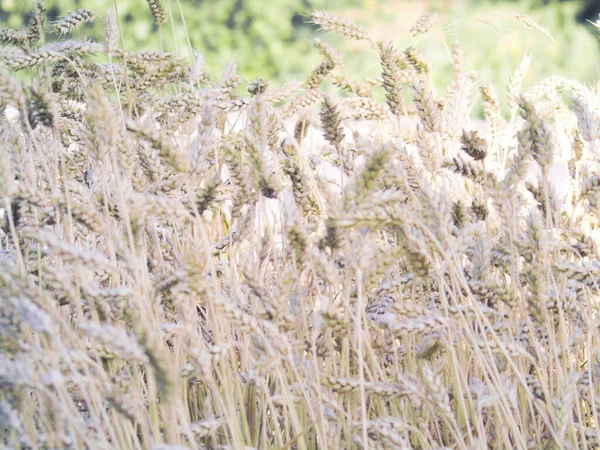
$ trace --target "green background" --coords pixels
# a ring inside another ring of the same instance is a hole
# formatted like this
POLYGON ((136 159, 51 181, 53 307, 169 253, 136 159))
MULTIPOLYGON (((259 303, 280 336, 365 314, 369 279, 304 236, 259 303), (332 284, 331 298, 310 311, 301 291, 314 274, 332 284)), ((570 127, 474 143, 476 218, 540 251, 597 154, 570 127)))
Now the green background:
MULTIPOLYGON (((78 8, 88 8, 99 16, 95 22, 75 31, 75 37, 88 36, 101 40, 104 17, 108 9, 117 9, 128 50, 161 49, 189 57, 191 48, 203 52, 210 73, 218 79, 223 68, 233 59, 238 63, 241 75, 247 78, 264 77, 279 85, 286 81, 301 80, 319 63, 320 56, 311 44, 314 36, 333 44, 345 54, 344 67, 336 72, 350 76, 375 77, 381 73, 377 54, 366 45, 344 41, 332 35, 326 35, 309 22, 310 11, 325 9, 340 17, 351 19, 367 27, 376 39, 392 39, 400 49, 413 44, 432 64, 432 82, 441 93, 451 78, 449 47, 458 40, 464 48, 466 69, 479 71, 478 83, 491 82, 503 98, 503 88, 525 54, 530 53, 534 58, 524 83, 525 88, 550 75, 560 75, 590 83, 600 78, 598 40, 593 30, 576 22, 575 16, 580 6, 579 2, 556 2, 545 5, 535 2, 428 1, 370 0, 279 0, 272 2, 257 0, 163 0, 169 20, 159 30, 153 22, 148 4, 143 0, 96 0, 92 1, 66 0, 46 0, 49 22, 46 27, 50 32, 52 20, 78 8), (412 37, 408 30, 419 15, 428 11, 437 11, 440 15, 440 26, 425 36, 412 37), (552 34, 556 41, 514 19, 492 18, 492 25, 482 22, 479 18, 516 12, 529 15, 552 34)), ((25 29, 34 5, 34 1, 2 0, 0 7, 0 21, 4 27, 25 29)), ((45 37, 47 42, 58 38, 49 33, 45 37)))

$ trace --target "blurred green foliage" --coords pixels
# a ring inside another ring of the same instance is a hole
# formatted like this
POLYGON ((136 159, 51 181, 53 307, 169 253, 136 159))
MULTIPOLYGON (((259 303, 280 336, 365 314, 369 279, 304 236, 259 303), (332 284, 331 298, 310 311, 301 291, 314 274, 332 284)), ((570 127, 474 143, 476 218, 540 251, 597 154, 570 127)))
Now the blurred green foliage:
MULTIPOLYGON (((577 2, 556 2, 540 8, 526 2, 515 3, 511 2, 485 6, 475 0, 471 4, 453 8, 447 21, 449 25, 445 31, 448 35, 448 42, 457 39, 464 48, 465 62, 467 70, 478 70, 480 82, 491 82, 497 89, 501 99, 506 98, 506 86, 525 54, 530 54, 533 59, 523 83, 525 89, 550 76, 561 76, 587 83, 592 83, 600 79, 600 67, 597 63, 600 56, 600 48, 598 44, 597 32, 577 23, 576 16, 580 6, 577 2), (527 15, 533 19, 550 33, 555 41, 543 33, 527 25, 521 20, 509 16, 514 13, 527 15)), ((449 57, 438 57, 437 68, 441 65, 450 68, 449 57)), ((435 54, 440 56, 441 52, 435 54)))
MULTIPOLYGON (((164 49, 188 57, 194 49, 202 52, 210 72, 216 77, 233 58, 237 61, 241 74, 247 78, 263 77, 279 82, 304 78, 319 62, 320 56, 310 43, 315 34, 346 52, 344 72, 349 75, 376 77, 380 75, 380 62, 372 49, 319 33, 308 21, 310 12, 319 9, 330 10, 341 17, 357 20, 375 33, 385 31, 386 35, 377 38, 393 38, 399 49, 412 44, 432 63, 431 77, 439 95, 449 83, 452 70, 449 50, 456 39, 464 47, 466 69, 479 71, 479 82, 491 82, 503 97, 502 90, 526 52, 534 57, 524 85, 530 85, 550 75, 560 75, 590 82, 600 78, 598 41, 594 34, 576 22, 575 16, 580 6, 578 2, 554 2, 540 9, 538 0, 527 2, 462 0, 464 1, 430 0, 429 5, 440 12, 440 26, 424 36, 412 37, 408 31, 412 23, 406 23, 398 30, 398 16, 391 15, 383 6, 407 4, 394 0, 281 0, 274 2, 258 0, 162 0, 169 17, 160 30, 155 26, 146 0, 45 0, 49 18, 46 27, 49 31, 52 21, 77 8, 86 8, 95 12, 100 18, 76 31, 75 35, 102 39, 103 19, 108 9, 116 8, 123 31, 126 48, 133 50, 146 49, 164 49), (532 17, 552 34, 556 41, 514 18, 500 17, 512 13, 521 13, 532 17), (351 7, 354 11, 351 18, 345 14, 351 7)), ((1 0, 0 5, 0 26, 25 29, 34 6, 34 0, 1 0)), ((57 39, 48 33, 46 39, 57 39)))
MULTIPOLYGON (((310 65, 319 59, 310 42, 315 27, 308 23, 309 13, 316 9, 329 9, 344 6, 361 5, 364 0, 280 0, 273 2, 258 0, 162 0, 169 17, 159 33, 153 22, 148 4, 143 0, 46 0, 48 15, 48 30, 52 21, 78 8, 90 9, 100 18, 105 17, 107 10, 116 8, 123 30, 126 48, 133 50, 162 48, 166 51, 178 51, 180 55, 190 56, 191 49, 201 51, 211 72, 217 76, 221 69, 234 58, 238 62, 241 74, 247 77, 262 76, 269 78, 287 79, 305 77, 310 65)), ((25 29, 34 6, 34 0, 1 0, 0 5, 0 27, 25 29)), ((81 34, 101 40, 103 21, 98 18, 94 24, 88 25, 73 34, 81 34)))
POLYGON ((533 57, 529 77, 529 84, 540 78, 552 75, 564 76, 586 82, 597 81, 600 77, 600 68, 597 63, 600 52, 597 35, 597 30, 580 25, 575 19, 580 6, 579 2, 554 2, 541 8, 527 2, 511 2, 494 5, 493 12, 490 7, 482 8, 481 3, 474 1, 474 7, 453 10, 449 23, 467 16, 471 19, 465 22, 465 27, 456 26, 456 35, 465 49, 467 57, 485 60, 487 64, 479 64, 477 68, 485 78, 498 77, 507 80, 524 54, 528 51, 533 57), (554 42, 544 34, 528 26, 522 21, 507 18, 495 20, 491 13, 501 15, 516 13, 528 15, 552 34, 554 42), (488 25, 475 19, 484 16, 491 17, 493 25, 488 25))
MULTIPOLYGON (((600 58, 600 49, 596 30, 579 24, 575 18, 580 6, 577 2, 556 2, 541 8, 530 2, 497 2, 491 3, 474 0, 450 2, 443 0, 433 0, 431 9, 439 12, 440 24, 423 36, 412 37, 409 31, 412 22, 398 26, 397 18, 384 11, 373 19, 365 18, 363 23, 378 38, 393 39, 398 49, 414 46, 431 65, 430 77, 438 96, 442 96, 452 79, 452 64, 451 47, 458 41, 464 50, 464 66, 466 71, 477 71, 476 87, 489 82, 497 89, 502 105, 506 106, 506 86, 525 55, 531 55, 532 61, 523 83, 525 89, 550 76, 562 76, 590 84, 600 79, 600 67, 597 63, 600 58), (519 13, 534 20, 551 34, 552 38, 526 24, 524 20, 518 18, 519 13), (369 23, 378 23, 379 27, 369 26, 369 23)), ((354 45, 350 50, 356 53, 344 59, 345 72, 349 76, 374 77, 380 76, 381 67, 378 55, 367 47, 357 50, 354 45)), ((338 46, 342 41, 332 37, 326 38, 338 46)), ((482 115, 481 106, 477 105, 476 115, 482 115)), ((395 0, 386 0, 390 4, 396 4, 395 0)))

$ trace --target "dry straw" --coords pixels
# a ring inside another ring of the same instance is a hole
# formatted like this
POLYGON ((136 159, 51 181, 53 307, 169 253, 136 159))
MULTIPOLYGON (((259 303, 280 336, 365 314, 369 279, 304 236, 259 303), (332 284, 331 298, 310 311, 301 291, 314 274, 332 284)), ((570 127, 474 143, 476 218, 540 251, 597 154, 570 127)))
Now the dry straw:
MULTIPOLYGON (((452 46, 452 81, 439 97, 428 76, 438 68, 414 48, 372 41, 364 28, 321 11, 313 15, 314 24, 349 39, 367 41, 381 64, 380 79, 365 79, 345 73, 340 53, 323 40, 313 42, 322 59, 302 82, 277 87, 262 78, 246 82, 232 62, 215 82, 208 74, 200 53, 187 61, 165 52, 120 49, 117 18, 108 13, 102 43, 83 39, 44 44, 45 5, 38 0, 27 30, 1 30, 0 101, 4 114, 0 123, 0 424, 0 439, 6 448, 468 448, 598 448, 598 387, 600 372, 598 312, 600 177, 598 147, 598 89, 552 75, 523 92, 525 74, 534 61, 526 55, 510 79, 506 106, 491 84, 479 86, 487 127, 476 130, 470 116, 475 76, 465 70, 461 45, 452 46), (562 169, 566 180, 557 185, 553 174, 562 169), (337 96, 329 82, 345 91, 337 96)), ((93 18, 87 10, 76 10, 55 23, 55 31, 65 35, 93 18)), ((410 29, 417 36, 433 29, 438 16, 428 13, 410 29)), ((157 25, 167 18, 161 2, 148 1, 157 25)), ((528 18, 512 15, 539 31, 543 30, 528 18)))

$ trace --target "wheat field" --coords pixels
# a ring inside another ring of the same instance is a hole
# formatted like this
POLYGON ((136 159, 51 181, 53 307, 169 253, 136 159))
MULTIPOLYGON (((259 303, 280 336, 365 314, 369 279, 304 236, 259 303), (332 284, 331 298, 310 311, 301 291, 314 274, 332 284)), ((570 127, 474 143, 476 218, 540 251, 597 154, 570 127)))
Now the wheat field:
MULTIPOLYGON (((323 61, 304 80, 273 89, 265 79, 243 80, 233 61, 217 80, 210 77, 198 52, 192 62, 158 50, 132 52, 122 48, 118 15, 105 15, 103 42, 72 38, 73 29, 98 18, 91 10, 79 9, 48 25, 44 3, 38 0, 27 30, 0 29, 0 101, 4 109, 0 124, 0 445, 7 449, 453 449, 598 448, 600 355, 598 321, 600 268, 597 229, 600 207, 600 87, 552 76, 526 90, 521 86, 532 60, 527 54, 509 81, 507 105, 500 105, 498 90, 466 70, 459 42, 449 48, 454 80, 442 93, 432 88, 429 75, 435 69, 414 47, 397 48, 392 41, 374 41, 363 27, 324 12, 314 12, 311 20, 323 30, 366 43, 380 56, 381 77, 363 80, 343 75, 343 55, 323 40, 313 42, 323 61), (474 101, 483 101, 486 124, 482 131, 469 115, 474 101), (45 32, 61 37, 56 43, 43 44, 45 32)), ((425 14, 410 30, 417 37, 440 26, 436 14, 425 14)), ((162 1, 147 0, 157 26, 168 20, 162 1)), ((546 31, 529 17, 518 16, 536 32, 546 31)))

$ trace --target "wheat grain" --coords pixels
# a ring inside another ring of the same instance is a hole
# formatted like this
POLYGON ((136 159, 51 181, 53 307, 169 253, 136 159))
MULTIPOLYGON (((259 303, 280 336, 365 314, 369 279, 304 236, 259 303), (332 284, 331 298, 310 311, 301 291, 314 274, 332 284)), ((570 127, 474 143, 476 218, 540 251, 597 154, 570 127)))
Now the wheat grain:
POLYGON ((383 71, 382 75, 383 81, 383 86, 386 91, 386 97, 388 105, 394 115, 399 116, 401 115, 403 108, 402 81, 399 70, 396 65, 396 51, 390 42, 381 45, 380 50, 380 57, 383 71))
POLYGON ((439 19, 438 14, 435 12, 423 14, 412 26, 410 30, 413 37, 426 33, 433 27, 438 23, 439 19))
MULTIPOLYGON (((412 47, 400 52, 388 41, 373 42, 363 28, 321 12, 314 15, 317 26, 369 44, 381 64, 381 79, 356 79, 340 73, 342 57, 329 43, 314 41, 323 61, 300 82, 276 88, 266 80, 254 79, 241 94, 242 73, 233 62, 213 82, 199 53, 189 62, 169 52, 120 50, 117 20, 108 13, 103 43, 76 39, 42 46, 43 2, 38 3, 29 31, 1 30, 0 103, 7 109, 0 122, 0 396, 0 434, 6 448, 169 448, 318 447, 431 448, 594 447, 597 443, 598 326, 598 218, 600 191, 598 168, 598 89, 552 75, 522 94, 522 74, 537 62, 526 55, 509 84, 508 108, 520 110, 504 119, 496 90, 487 83, 479 88, 489 131, 469 124, 474 73, 466 71, 461 46, 452 46, 452 82, 439 101, 430 82, 439 70, 412 47), (557 162, 569 165, 561 192, 552 178, 557 162), (326 79, 345 91, 340 99, 330 92, 326 79), (413 102, 404 99, 403 86, 411 84, 413 102), (26 71, 17 80, 8 69, 26 71)), ((429 31, 435 16, 425 16, 411 29, 415 34, 429 31)), ((167 18, 160 2, 149 2, 158 23, 167 18)), ((82 24, 73 16, 66 16, 58 32, 82 24)))
POLYGON ((43 35, 43 30, 45 25, 46 19, 46 11, 45 0, 36 0, 33 14, 29 22, 26 37, 29 47, 33 47, 41 38, 43 35))
POLYGON ((317 11, 312 14, 312 19, 315 24, 328 31, 336 33, 344 37, 359 40, 368 40, 370 39, 367 32, 364 28, 349 21, 337 18, 327 12, 317 11))
POLYGON ((167 19, 164 8, 160 0, 146 0, 150 8, 154 22, 158 27, 167 21, 167 19))
MULTIPOLYGON (((65 16, 62 17, 53 23, 53 25, 55 32, 60 35, 63 35, 71 33, 77 27, 84 23, 88 23, 92 22, 95 18, 95 14, 91 11, 81 8, 79 8, 74 11, 69 13, 65 16)), ((108 19, 109 21, 112 19, 108 19)))

